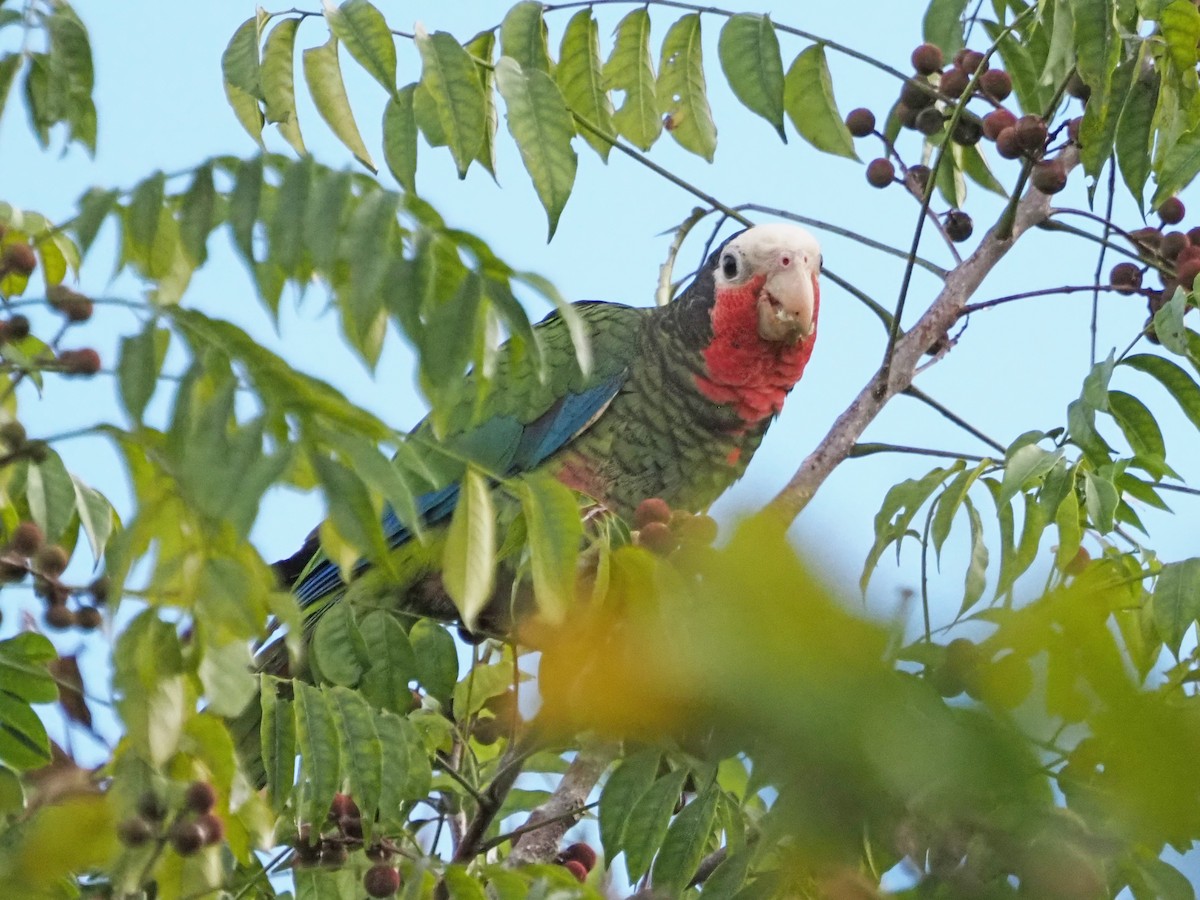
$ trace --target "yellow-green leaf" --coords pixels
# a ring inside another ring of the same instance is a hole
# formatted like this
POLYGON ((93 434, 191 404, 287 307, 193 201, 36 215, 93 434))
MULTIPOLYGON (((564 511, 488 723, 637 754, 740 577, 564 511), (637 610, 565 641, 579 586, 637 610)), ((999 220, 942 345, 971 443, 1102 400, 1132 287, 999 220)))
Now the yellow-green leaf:
POLYGON ((266 121, 277 124, 280 133, 298 154, 305 154, 306 150, 299 126, 295 100, 294 77, 294 50, 296 33, 300 19, 285 18, 269 33, 264 47, 261 68, 261 77, 266 110, 266 121))
POLYGON ((438 123, 456 164, 460 178, 464 177, 470 164, 478 155, 485 139, 485 106, 482 86, 476 72, 476 64, 468 52, 450 35, 444 32, 436 32, 431 35, 418 35, 415 40, 423 62, 421 84, 433 102, 438 123))
POLYGON ((781 138, 786 141, 784 126, 784 74, 778 39, 769 16, 745 13, 731 16, 721 31, 718 48, 721 65, 730 86, 738 100, 746 107, 764 118, 774 126, 781 138))
POLYGON ((501 55, 513 58, 525 71, 538 70, 551 75, 552 69, 547 40, 547 28, 543 15, 543 4, 534 0, 523 0, 510 9, 501 23, 500 34, 501 55))
POLYGON ((803 138, 819 150, 856 159, 852 138, 837 108, 823 46, 818 43, 800 53, 796 58, 786 76, 784 98, 785 108, 791 121, 803 138))
POLYGON ((707 97, 702 55, 701 34, 701 22, 699 14, 690 14, 681 18, 672 25, 663 42, 656 93, 660 111, 664 116, 664 127, 681 146, 711 162, 715 151, 717 135, 707 97))
POLYGON ((340 40, 352 57, 391 94, 395 94, 397 59, 394 39, 383 14, 367 0, 348 0, 336 8, 325 0, 324 13, 333 35, 340 40))
POLYGON ((514 60, 503 56, 496 66, 497 86, 506 103, 506 121, 549 219, 549 237, 553 236, 560 216, 572 189, 576 172, 577 156, 570 142, 574 134, 573 121, 561 93, 549 75, 537 70, 524 72, 514 60))
POLYGON ((604 68, 604 78, 608 88, 626 93, 624 101, 613 117, 613 123, 619 133, 640 149, 649 150, 661 132, 662 126, 656 95, 655 77, 649 43, 651 24, 647 9, 639 8, 631 12, 622 19, 617 28, 614 48, 604 68))
MULTIPOLYGON (((578 11, 570 20, 564 32, 560 50, 560 60, 555 72, 556 81, 570 110, 607 135, 614 135, 613 107, 604 83, 599 47, 598 26, 590 9, 585 8, 578 11)), ((588 144, 606 161, 612 144, 584 127, 580 132, 588 144)))
POLYGON ((336 37, 331 37, 329 41, 318 47, 311 48, 303 52, 303 66, 306 82, 318 111, 337 137, 365 167, 374 173, 377 169, 363 142, 351 111, 340 69, 336 37))
POLYGON ((404 189, 410 192, 416 192, 415 182, 417 159, 417 128, 414 110, 415 85, 411 84, 396 93, 388 102, 385 108, 382 129, 385 161, 391 174, 404 189))
POLYGON ((255 141, 262 147, 262 132, 263 118, 258 101, 262 92, 258 45, 259 28, 257 18, 253 17, 243 22, 235 32, 222 56, 221 64, 226 97, 239 122, 255 141))
POLYGON ((447 534, 443 560, 443 581, 447 592, 455 604, 466 628, 472 629, 478 616, 490 601, 494 584, 496 544, 496 524, 490 489, 484 476, 471 466, 466 473, 447 534))
POLYGON ((583 533, 578 504, 573 493, 558 480, 546 475, 532 474, 524 477, 521 483, 520 498, 527 525, 535 598, 539 610, 545 619, 554 624, 562 622, 573 603, 577 560, 583 533))

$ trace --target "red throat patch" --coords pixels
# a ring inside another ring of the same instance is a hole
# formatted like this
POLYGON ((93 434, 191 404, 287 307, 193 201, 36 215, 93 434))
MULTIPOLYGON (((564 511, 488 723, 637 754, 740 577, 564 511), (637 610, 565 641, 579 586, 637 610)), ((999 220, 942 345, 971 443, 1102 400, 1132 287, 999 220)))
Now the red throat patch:
POLYGON ((819 295, 815 293, 813 311, 813 333, 791 345, 764 340, 758 333, 757 301, 767 277, 759 274, 742 285, 717 288, 712 314, 713 339, 703 351, 708 376, 698 375, 694 379, 700 392, 713 402, 732 405, 741 419, 749 426, 781 411, 787 393, 800 378, 811 355, 815 340, 819 295))

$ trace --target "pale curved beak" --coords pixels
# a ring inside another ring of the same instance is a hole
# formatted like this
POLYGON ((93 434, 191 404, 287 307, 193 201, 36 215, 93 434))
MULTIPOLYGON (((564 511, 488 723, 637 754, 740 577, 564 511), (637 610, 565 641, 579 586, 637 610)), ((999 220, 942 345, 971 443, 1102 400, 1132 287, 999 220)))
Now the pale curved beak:
POLYGON ((794 264, 777 267, 767 278, 759 295, 757 304, 759 336, 764 340, 792 344, 811 335, 815 329, 815 315, 819 297, 818 273, 806 271, 805 267, 794 264))

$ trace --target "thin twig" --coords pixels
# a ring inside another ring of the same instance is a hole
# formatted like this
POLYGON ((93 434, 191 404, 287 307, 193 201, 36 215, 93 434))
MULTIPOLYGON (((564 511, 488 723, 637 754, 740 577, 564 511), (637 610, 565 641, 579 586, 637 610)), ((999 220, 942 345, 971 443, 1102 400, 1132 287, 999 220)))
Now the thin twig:
POLYGON ((993 439, 969 423, 945 406, 914 385, 909 385, 902 393, 925 404, 953 423, 1003 455, 1006 451, 1005 446, 993 439))
POLYGON ((543 820, 533 823, 528 822, 506 833, 497 836, 488 840, 481 845, 480 852, 485 853, 504 843, 546 826, 565 819, 574 819, 598 805, 598 800, 567 811, 552 818, 543 820))
POLYGON ((966 460, 978 462, 986 458, 978 455, 911 446, 877 442, 870 443, 857 443, 853 446, 848 454, 848 458, 859 458, 882 453, 900 453, 966 460))
MULTIPOLYGON (((1107 242, 1113 227, 1112 217, 1116 185, 1115 181, 1116 173, 1116 162, 1114 157, 1109 163, 1108 195, 1107 200, 1106 213, 1103 224, 1104 230, 1102 237, 1103 241, 1107 242)), ((1098 326, 1099 292, 1098 288, 1093 292, 1090 328, 1090 365, 1095 365, 1096 361, 1098 326)), ((1098 254, 1094 278, 1098 286, 1102 276, 1107 248, 1105 243, 1101 243, 1098 254)))
POLYGON ((1101 291, 1119 291, 1114 285, 1097 283, 1090 285, 1078 285, 1064 286, 1026 291, 972 304, 965 305, 959 313, 960 317, 966 317, 976 312, 1011 302, 1026 299, 1047 296, 1071 294, 1081 292, 1093 292, 1097 297, 1101 291))

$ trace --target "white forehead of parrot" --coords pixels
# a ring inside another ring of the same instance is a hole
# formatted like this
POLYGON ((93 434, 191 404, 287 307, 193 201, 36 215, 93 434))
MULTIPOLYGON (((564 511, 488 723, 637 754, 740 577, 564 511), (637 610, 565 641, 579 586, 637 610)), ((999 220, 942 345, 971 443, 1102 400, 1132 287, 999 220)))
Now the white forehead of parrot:
POLYGON ((717 262, 717 277, 726 281, 739 281, 756 272, 770 271, 781 264, 786 265, 797 264, 811 273, 819 272, 821 264, 821 251, 819 243, 812 233, 797 225, 782 222, 757 225, 744 231, 726 244, 717 262))

